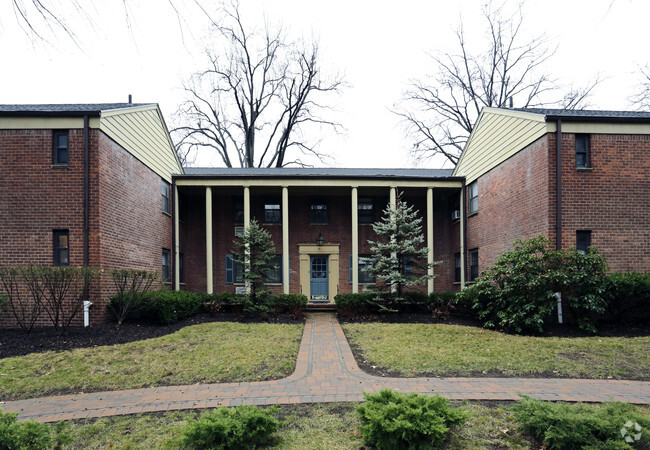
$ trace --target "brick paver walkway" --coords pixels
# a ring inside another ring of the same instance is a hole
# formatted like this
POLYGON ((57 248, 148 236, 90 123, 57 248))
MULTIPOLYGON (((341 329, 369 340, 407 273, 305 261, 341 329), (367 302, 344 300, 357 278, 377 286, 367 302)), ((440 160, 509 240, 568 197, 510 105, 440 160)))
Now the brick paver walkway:
POLYGON ((519 393, 546 400, 598 402, 616 400, 640 404, 650 404, 650 383, 637 381, 515 378, 392 378, 371 376, 359 369, 338 321, 330 313, 314 313, 307 319, 294 373, 286 379, 273 381, 187 385, 48 397, 7 402, 2 406, 6 411, 19 412, 21 419, 33 419, 44 422, 135 413, 248 404, 257 405, 345 401, 362 401, 362 391, 375 392, 382 388, 389 388, 403 392, 434 393, 453 399, 492 400, 516 400, 519 393))

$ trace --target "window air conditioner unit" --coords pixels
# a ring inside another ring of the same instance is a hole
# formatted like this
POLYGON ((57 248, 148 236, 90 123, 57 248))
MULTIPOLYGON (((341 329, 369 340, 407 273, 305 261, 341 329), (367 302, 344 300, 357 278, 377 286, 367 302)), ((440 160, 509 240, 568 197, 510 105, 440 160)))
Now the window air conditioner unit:
POLYGON ((245 231, 245 227, 235 227, 235 237, 241 237, 243 236, 245 231))
POLYGON ((451 216, 452 220, 459 220, 460 218, 460 210, 454 210, 451 216))

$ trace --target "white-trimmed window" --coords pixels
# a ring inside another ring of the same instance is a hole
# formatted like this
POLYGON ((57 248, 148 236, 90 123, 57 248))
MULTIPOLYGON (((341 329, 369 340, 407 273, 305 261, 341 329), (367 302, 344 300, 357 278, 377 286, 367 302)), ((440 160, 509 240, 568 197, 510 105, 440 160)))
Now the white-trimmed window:
POLYGON ((478 212, 478 185, 477 181, 473 181, 468 187, 469 207, 469 211, 468 211, 470 215, 478 212))

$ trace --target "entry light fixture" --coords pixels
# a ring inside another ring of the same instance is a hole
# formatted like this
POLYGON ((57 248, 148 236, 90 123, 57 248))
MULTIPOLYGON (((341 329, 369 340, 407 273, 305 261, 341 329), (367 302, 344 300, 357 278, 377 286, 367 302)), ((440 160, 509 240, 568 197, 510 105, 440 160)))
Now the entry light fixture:
POLYGON ((324 242, 324 239, 322 235, 322 232, 319 232, 319 235, 316 241, 318 247, 319 245, 319 247, 323 246, 324 242))

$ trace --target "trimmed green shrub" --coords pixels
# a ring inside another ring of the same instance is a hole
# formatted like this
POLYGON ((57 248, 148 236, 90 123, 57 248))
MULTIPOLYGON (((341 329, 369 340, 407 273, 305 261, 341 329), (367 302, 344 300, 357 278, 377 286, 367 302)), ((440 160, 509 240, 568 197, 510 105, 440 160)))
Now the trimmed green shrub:
POLYGON ((147 293, 147 309, 154 320, 161 324, 171 324, 188 317, 198 312, 203 302, 202 295, 188 291, 156 291, 147 293))
POLYGON ((294 319, 302 316, 304 308, 307 306, 308 302, 307 296, 300 294, 280 294, 272 297, 272 302, 275 307, 276 313, 285 312, 289 313, 294 319))
POLYGON ((370 312, 372 305, 372 299, 375 294, 361 293, 355 294, 337 294, 334 298, 338 314, 344 317, 348 317, 353 318, 370 312))
MULTIPOLYGON (((524 430, 534 435, 539 439, 550 449, 571 449, 575 448, 604 449, 633 449, 622 436, 621 429, 628 423, 638 423, 642 428, 639 443, 650 443, 650 419, 643 417, 638 411, 636 407, 627 403, 615 402, 606 403, 601 406, 580 404, 556 403, 537 400, 524 396, 524 398, 511 407, 514 413, 515 420, 521 424, 524 430)), ((639 433, 632 429, 628 429, 633 434, 639 433)))
POLYGON ((403 394, 386 389, 375 394, 363 393, 366 401, 357 407, 361 422, 360 430, 365 443, 376 446, 379 450, 384 449, 432 449, 437 448, 443 443, 450 428, 459 425, 468 417, 463 409, 449 407, 448 400, 437 395, 429 396, 414 394, 403 394))
POLYGON ((458 297, 459 301, 473 310, 488 328, 501 328, 517 332, 543 332, 545 323, 552 318, 558 304, 553 296, 555 292, 562 292, 563 311, 566 321, 576 323, 582 330, 594 332, 597 317, 605 311, 606 302, 603 296, 603 287, 607 268, 604 257, 599 254, 596 248, 590 248, 590 253, 583 254, 574 250, 552 250, 548 239, 541 236, 525 241, 516 240, 513 250, 501 254, 497 262, 480 276, 473 285, 462 291, 458 297))
POLYGON ((234 408, 218 408, 211 413, 207 413, 200 417, 197 421, 189 423, 184 430, 185 437, 184 445, 190 448, 233 449, 249 449, 268 444, 273 434, 278 430, 280 423, 273 415, 279 408, 262 409, 252 406, 239 406, 234 408))
POLYGON ((650 273, 639 273, 629 272, 627 273, 614 273, 609 275, 606 280, 605 287, 605 297, 608 304, 604 319, 624 323, 636 322, 638 323, 646 321, 650 318, 650 273))
POLYGON ((0 408, 0 450, 11 449, 39 450, 52 447, 57 448, 70 444, 72 440, 71 436, 67 432, 67 425, 63 422, 57 423, 54 427, 53 434, 50 430, 50 426, 31 420, 19 422, 17 420, 18 413, 3 413, 0 408))

